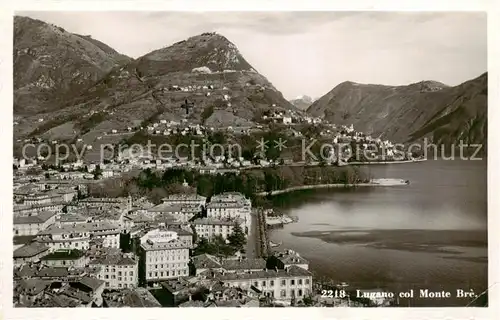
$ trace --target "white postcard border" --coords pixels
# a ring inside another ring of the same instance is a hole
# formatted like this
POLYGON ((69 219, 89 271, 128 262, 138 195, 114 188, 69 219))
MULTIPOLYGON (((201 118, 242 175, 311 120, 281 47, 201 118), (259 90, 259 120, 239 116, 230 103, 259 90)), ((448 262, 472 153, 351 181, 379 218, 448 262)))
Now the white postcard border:
POLYGON ((326 318, 343 319, 377 318, 414 319, 492 319, 498 314, 500 299, 500 269, 499 256, 500 246, 498 233, 500 204, 500 191, 496 180, 500 179, 500 173, 497 166, 500 162, 498 149, 494 148, 500 143, 500 126, 492 124, 500 123, 499 114, 500 47, 499 42, 500 18, 498 1, 439 0, 427 1, 400 0, 370 1, 323 1, 319 0, 297 1, 242 1, 212 1, 202 0, 180 1, 151 1, 137 0, 79 1, 75 0, 57 1, 11 1, 7 4, 2 2, 0 13, 0 76, 0 95, 3 108, 0 130, 0 137, 4 147, 1 158, 1 208, 0 237, 2 238, 0 267, 1 271, 0 284, 0 319, 88 319, 92 318, 107 319, 124 319, 128 318, 145 319, 158 319, 166 317, 175 317, 181 319, 222 319, 288 318, 299 319, 326 318), (13 101, 12 58, 13 15, 15 11, 37 11, 40 10, 81 11, 165 11, 285 11, 323 10, 362 11, 368 10, 387 11, 488 11, 488 77, 489 81, 488 112, 489 123, 488 142, 488 221, 489 299, 490 307, 484 308, 299 308, 195 309, 163 308, 148 309, 146 314, 143 309, 57 309, 13 309, 12 252, 12 144, 13 140, 12 125, 13 121, 12 112, 13 101))

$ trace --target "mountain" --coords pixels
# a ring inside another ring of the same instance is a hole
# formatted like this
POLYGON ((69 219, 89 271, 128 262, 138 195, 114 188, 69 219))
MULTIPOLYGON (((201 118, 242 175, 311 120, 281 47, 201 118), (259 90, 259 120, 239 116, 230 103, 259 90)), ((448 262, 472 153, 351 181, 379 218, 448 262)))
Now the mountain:
POLYGON ((483 141, 486 136, 487 86, 487 73, 479 77, 454 87, 450 87, 439 82, 433 81, 424 81, 404 86, 391 86, 343 82, 315 102, 308 108, 307 112, 315 116, 321 116, 334 123, 343 124, 353 124, 356 130, 364 132, 373 136, 389 139, 398 142, 405 142, 417 140, 423 138, 432 138, 433 141, 450 143, 462 137, 475 141, 483 141))
POLYGON ((309 96, 305 95, 303 95, 291 100, 290 99, 290 103, 294 105, 296 107, 301 110, 307 110, 308 107, 313 103, 313 99, 309 96))
MULTIPOLYGON (((139 58, 120 65, 113 64, 110 71, 103 77, 93 77, 94 83, 84 90, 66 98, 58 107, 57 112, 20 119, 16 127, 18 135, 48 134, 53 139, 62 136, 66 138, 80 136, 94 132, 108 132, 114 129, 120 131, 143 126, 160 119, 171 120, 186 120, 191 123, 200 123, 215 127, 241 125, 248 125, 263 112, 272 109, 296 110, 270 82, 253 68, 242 56, 234 44, 218 33, 204 33, 154 51, 139 58), (25 123, 32 125, 30 132, 18 128, 26 128, 25 123), (186 115, 186 100, 191 107, 186 115), (43 117, 51 121, 36 122, 43 117)), ((69 64, 63 67, 63 72, 68 75, 75 67, 69 64)), ((53 42, 47 46, 59 47, 59 43, 53 42)))
POLYGON ((30 114, 42 112, 56 108, 59 102, 68 97, 74 96, 86 89, 109 72, 112 68, 132 60, 128 57, 120 54, 108 46, 90 37, 70 33, 59 27, 27 17, 14 16, 14 46, 13 50, 14 66, 14 114, 30 114))
POLYGON ((461 142, 465 144, 483 144, 486 149, 487 142, 487 96, 488 78, 487 73, 485 73, 478 78, 466 82, 452 89, 450 93, 454 100, 440 109, 419 129, 410 135, 410 140, 415 140, 428 137, 436 144, 457 145, 461 142))

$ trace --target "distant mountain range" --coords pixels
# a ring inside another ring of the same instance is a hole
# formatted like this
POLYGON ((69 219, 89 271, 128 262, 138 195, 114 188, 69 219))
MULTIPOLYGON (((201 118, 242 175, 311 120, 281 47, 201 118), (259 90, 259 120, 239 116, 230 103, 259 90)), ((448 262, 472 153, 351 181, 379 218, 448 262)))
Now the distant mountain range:
POLYGON ((369 134, 399 142, 409 142, 429 137, 434 143, 457 144, 461 139, 465 143, 486 143, 487 129, 487 72, 479 77, 454 87, 450 87, 439 82, 433 81, 424 81, 404 86, 392 86, 365 84, 350 82, 341 83, 311 105, 306 111, 312 115, 323 117, 329 121, 339 124, 353 124, 355 129, 369 134))
POLYGON ((296 107, 301 110, 307 110, 308 107, 313 103, 313 99, 309 96, 305 95, 303 95, 291 100, 290 99, 290 103, 294 105, 296 107))

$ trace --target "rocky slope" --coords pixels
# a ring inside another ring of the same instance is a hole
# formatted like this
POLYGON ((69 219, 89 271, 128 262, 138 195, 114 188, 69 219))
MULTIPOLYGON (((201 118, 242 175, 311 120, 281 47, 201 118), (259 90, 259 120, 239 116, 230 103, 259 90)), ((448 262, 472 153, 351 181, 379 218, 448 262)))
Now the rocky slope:
POLYGON ((114 129, 121 131, 136 127, 140 127, 161 119, 178 121, 185 119, 192 123, 204 123, 205 125, 218 127, 249 124, 257 115, 268 109, 287 109, 296 110, 270 82, 256 71, 241 55, 234 44, 221 35, 214 33, 204 33, 155 51, 113 69, 81 93, 68 97, 56 112, 18 120, 17 127, 18 136, 48 133, 54 139, 61 135, 62 130, 65 136, 80 136, 94 132, 108 132, 114 129), (21 123, 33 123, 37 126, 28 131, 21 123), (40 124, 36 122, 41 116, 52 120, 40 124), (186 115, 186 109, 182 107, 186 101, 192 106, 186 115))
POLYGON ((428 136, 434 143, 448 145, 459 145, 461 141, 464 144, 483 144, 485 149, 487 144, 487 107, 488 101, 487 97, 488 77, 486 73, 475 79, 468 81, 450 90, 450 98, 453 97, 452 102, 443 106, 426 122, 416 131, 411 133, 410 140, 417 140, 428 136))
POLYGON ((290 103, 294 105, 296 107, 301 110, 307 110, 312 103, 313 103, 313 99, 309 96, 305 95, 301 96, 300 96, 292 100, 290 100, 290 103))
POLYGON ((123 63, 131 61, 131 59, 117 52, 108 46, 90 37, 70 33, 59 27, 37 20, 28 17, 16 16, 14 20, 14 113, 19 114, 30 114, 44 112, 58 108, 60 103, 65 99, 79 94, 105 75, 113 68, 123 63))
POLYGON ((353 124, 356 130, 362 131, 377 137, 385 138, 399 142, 406 142, 428 137, 437 142, 451 143, 465 137, 472 141, 480 141, 486 138, 487 80, 487 73, 475 79, 454 87, 449 87, 441 83, 433 81, 425 81, 405 86, 391 86, 364 84, 345 82, 339 85, 311 105, 307 111, 313 115, 323 117, 332 122, 340 124, 353 124))

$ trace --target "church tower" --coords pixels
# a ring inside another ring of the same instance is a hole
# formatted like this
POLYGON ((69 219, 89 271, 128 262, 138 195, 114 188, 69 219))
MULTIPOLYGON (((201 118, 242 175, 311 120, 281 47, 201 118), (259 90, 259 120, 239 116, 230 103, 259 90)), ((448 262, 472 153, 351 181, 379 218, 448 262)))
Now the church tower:
POLYGON ((129 212, 132 211, 132 198, 130 194, 128 195, 127 204, 127 209, 129 212))

